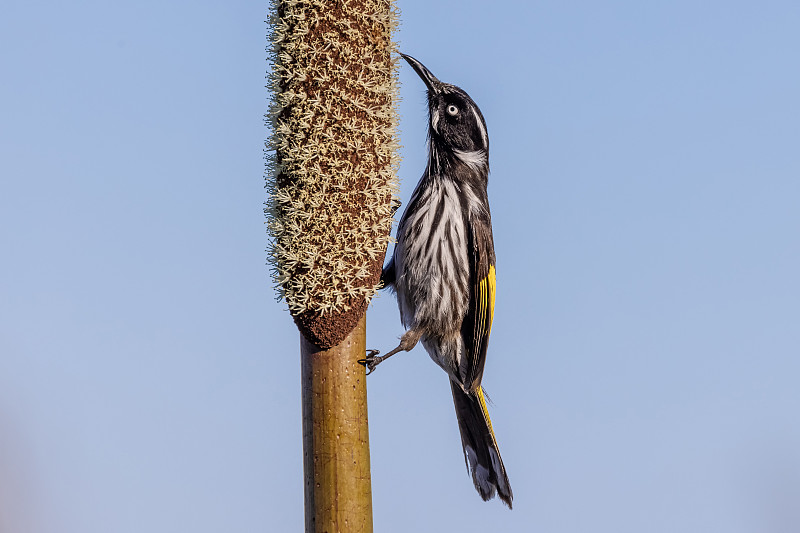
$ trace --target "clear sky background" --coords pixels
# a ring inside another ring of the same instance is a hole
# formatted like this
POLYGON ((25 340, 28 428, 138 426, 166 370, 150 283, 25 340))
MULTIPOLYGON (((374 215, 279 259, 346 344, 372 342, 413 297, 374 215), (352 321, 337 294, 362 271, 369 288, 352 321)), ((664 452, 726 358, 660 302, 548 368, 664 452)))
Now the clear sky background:
MULTIPOLYGON (((491 142, 490 194, 497 251, 498 294, 484 383, 493 400, 491 414, 515 495, 515 510, 480 501, 465 470, 447 379, 420 347, 381 366, 368 380, 375 531, 691 533, 796 533, 800 528, 800 3, 794 1, 445 2, 401 0, 400 49, 421 59, 440 79, 467 89, 486 116, 491 142)), ((299 338, 283 303, 276 302, 265 259, 263 170, 266 1, 5 2, 0 17, 0 529, 1 533, 282 532, 303 529, 299 338)), ((425 101, 422 81, 404 64, 401 69, 402 200, 406 203, 425 165, 425 101)), ((386 351, 402 332, 394 298, 382 293, 368 311, 368 346, 386 351)))

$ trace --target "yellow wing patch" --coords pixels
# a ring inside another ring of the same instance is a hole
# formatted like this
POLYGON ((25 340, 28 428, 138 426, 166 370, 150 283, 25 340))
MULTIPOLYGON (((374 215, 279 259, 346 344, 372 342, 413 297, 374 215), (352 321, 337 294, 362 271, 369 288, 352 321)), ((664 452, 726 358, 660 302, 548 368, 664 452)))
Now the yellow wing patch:
POLYGON ((491 419, 490 419, 486 402, 482 387, 479 386, 477 389, 477 396, 483 416, 486 422, 493 441, 495 441, 495 435, 492 426, 491 419))
POLYGON ((494 265, 489 265, 487 275, 478 281, 472 303, 471 319, 464 324, 469 328, 467 343, 467 350, 466 357, 461 363, 461 373, 462 385, 471 390, 476 383, 479 385, 483 371, 492 324, 494 311, 496 279, 494 265))
POLYGON ((485 336, 487 339, 490 333, 493 320, 493 314, 495 302, 496 286, 496 277, 494 265, 490 265, 488 275, 479 282, 478 291, 478 323, 485 332, 485 336))

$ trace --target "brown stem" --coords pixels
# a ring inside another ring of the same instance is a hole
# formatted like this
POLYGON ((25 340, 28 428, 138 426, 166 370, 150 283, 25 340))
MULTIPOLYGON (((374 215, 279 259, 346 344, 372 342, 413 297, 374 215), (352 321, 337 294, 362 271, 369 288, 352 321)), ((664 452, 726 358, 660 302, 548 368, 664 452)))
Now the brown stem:
POLYGON ((372 533, 372 507, 365 367, 356 362, 365 355, 366 316, 362 315, 358 325, 340 344, 327 350, 322 350, 301 336, 303 440, 304 449, 306 533, 337 532, 372 533))

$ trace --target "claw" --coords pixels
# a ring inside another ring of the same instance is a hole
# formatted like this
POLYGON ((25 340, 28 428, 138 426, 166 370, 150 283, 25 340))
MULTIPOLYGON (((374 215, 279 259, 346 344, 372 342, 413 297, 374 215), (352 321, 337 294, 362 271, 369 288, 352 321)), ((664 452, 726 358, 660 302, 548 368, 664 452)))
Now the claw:
POLYGON ((392 212, 392 216, 394 216, 397 210, 401 207, 402 203, 399 199, 395 198, 393 198, 391 203, 390 205, 392 212))
POLYGON ((367 369, 366 375, 371 374, 377 366, 384 358, 377 356, 381 352, 378 350, 369 350, 366 357, 357 361, 360 364, 364 365, 367 369))

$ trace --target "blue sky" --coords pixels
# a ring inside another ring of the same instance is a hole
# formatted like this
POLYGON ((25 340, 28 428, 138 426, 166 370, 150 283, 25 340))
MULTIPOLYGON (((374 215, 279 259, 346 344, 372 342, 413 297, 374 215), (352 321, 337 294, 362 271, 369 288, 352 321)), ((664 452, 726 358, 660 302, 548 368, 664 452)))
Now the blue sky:
MULTIPOLYGON (((420 347, 387 362, 368 379, 375 531, 710 532, 794 532, 800 528, 800 208, 799 4, 795 2, 493 2, 401 1, 400 49, 422 60, 435 75, 468 91, 484 112, 491 141, 490 192, 497 252, 497 305, 484 383, 493 401, 492 419, 515 494, 515 510, 480 501, 465 470, 447 379, 420 347)), ((266 236, 262 211, 265 92, 266 2, 10 2, 0 24, 0 530, 44 533, 298 531, 303 525, 299 337, 283 305, 276 301, 265 262, 266 236)), ((402 199, 406 202, 425 164, 424 87, 409 67, 401 66, 402 199)), ((393 348, 402 330, 393 296, 383 293, 368 311, 368 347, 393 348)))

